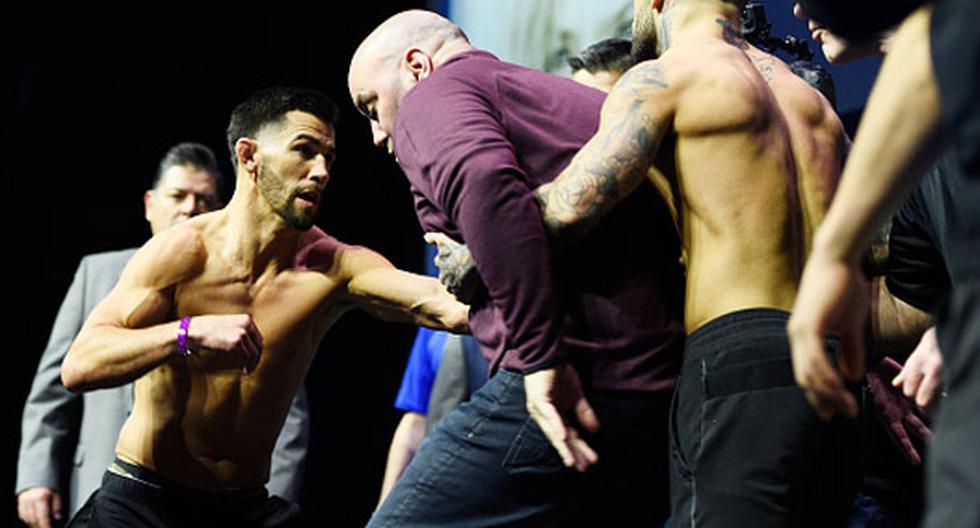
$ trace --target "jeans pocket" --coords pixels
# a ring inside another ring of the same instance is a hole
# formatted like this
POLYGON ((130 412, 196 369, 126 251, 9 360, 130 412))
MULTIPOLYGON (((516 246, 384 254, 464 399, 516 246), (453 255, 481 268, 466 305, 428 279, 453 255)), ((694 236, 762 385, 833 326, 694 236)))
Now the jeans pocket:
POLYGON ((527 418, 509 447, 502 462, 504 469, 511 474, 520 474, 524 473, 537 474, 549 474, 561 472, 565 469, 561 459, 555 448, 551 445, 547 438, 532 418, 527 418))

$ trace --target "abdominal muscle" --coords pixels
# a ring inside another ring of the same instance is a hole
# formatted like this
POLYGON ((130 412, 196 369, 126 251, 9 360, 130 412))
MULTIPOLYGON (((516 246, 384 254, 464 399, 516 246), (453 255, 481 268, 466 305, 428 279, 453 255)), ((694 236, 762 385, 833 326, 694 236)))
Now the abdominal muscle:
POLYGON ((195 361, 193 357, 187 360, 178 359, 155 369, 136 382, 134 408, 122 430, 117 445, 117 455, 123 460, 149 469, 184 486, 211 491, 225 491, 263 486, 268 479, 272 450, 301 377, 278 374, 274 380, 270 371, 260 368, 246 375, 236 368, 213 372, 191 372, 186 362, 195 361))

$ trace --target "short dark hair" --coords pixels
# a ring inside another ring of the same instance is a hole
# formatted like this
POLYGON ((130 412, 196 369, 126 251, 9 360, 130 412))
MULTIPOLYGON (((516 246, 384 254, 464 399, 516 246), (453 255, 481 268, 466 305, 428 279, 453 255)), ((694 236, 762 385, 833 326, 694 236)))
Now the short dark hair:
POLYGON ((583 49, 578 56, 569 57, 567 61, 573 72, 584 69, 593 74, 604 71, 617 72, 626 72, 634 63, 631 53, 631 43, 628 39, 616 38, 609 38, 597 42, 583 49))
POLYGON ((235 153, 235 143, 242 137, 254 137, 261 128, 269 124, 281 122, 288 112, 296 110, 311 114, 327 124, 336 126, 339 115, 339 108, 325 93, 310 89, 297 87, 271 87, 253 93, 233 110, 226 134, 227 141, 233 167, 238 165, 235 153))
POLYGON ((166 171, 175 166, 188 166, 209 172, 215 181, 216 190, 221 188, 222 177, 218 167, 216 158, 212 150, 203 144, 190 142, 184 142, 171 147, 159 162, 157 172, 150 188, 155 189, 159 186, 166 171))

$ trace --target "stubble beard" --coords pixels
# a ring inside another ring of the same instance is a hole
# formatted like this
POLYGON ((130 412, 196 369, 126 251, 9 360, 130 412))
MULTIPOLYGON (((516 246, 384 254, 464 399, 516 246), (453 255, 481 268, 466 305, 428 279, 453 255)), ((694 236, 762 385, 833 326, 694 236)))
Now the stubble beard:
POLYGON ((313 225, 318 208, 313 208, 311 212, 307 213, 296 210, 295 201, 299 193, 290 189, 278 178, 263 166, 259 170, 256 181, 260 193, 276 214, 292 228, 301 231, 309 230, 313 225))

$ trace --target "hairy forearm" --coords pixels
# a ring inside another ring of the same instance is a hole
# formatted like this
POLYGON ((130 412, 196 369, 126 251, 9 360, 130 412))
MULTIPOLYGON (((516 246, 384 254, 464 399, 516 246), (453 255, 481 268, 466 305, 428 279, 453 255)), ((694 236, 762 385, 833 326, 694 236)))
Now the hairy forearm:
POLYGON ((468 306, 461 303, 447 291, 437 279, 405 272, 394 268, 368 270, 351 282, 348 289, 356 304, 376 317, 384 320, 398 322, 408 322, 440 330, 447 330, 458 333, 468 333, 468 306))
POLYGON ((913 351, 924 333, 934 323, 930 315, 906 303, 889 292, 886 286, 884 277, 876 277, 872 284, 872 292, 873 300, 870 321, 872 338, 869 344, 870 349, 880 355, 904 358, 913 351))
POLYGON ((876 230, 898 206, 902 198, 935 159, 940 142, 939 125, 940 106, 937 86, 933 77, 929 45, 929 9, 924 7, 909 17, 895 35, 893 50, 885 59, 872 92, 834 200, 822 225, 817 231, 814 250, 833 259, 857 262, 876 230))
POLYGON ((177 349, 176 339, 179 323, 175 321, 140 329, 129 329, 106 324, 95 324, 85 327, 70 348, 61 367, 62 384, 71 391, 85 391, 122 385, 132 381, 175 356, 177 349))

